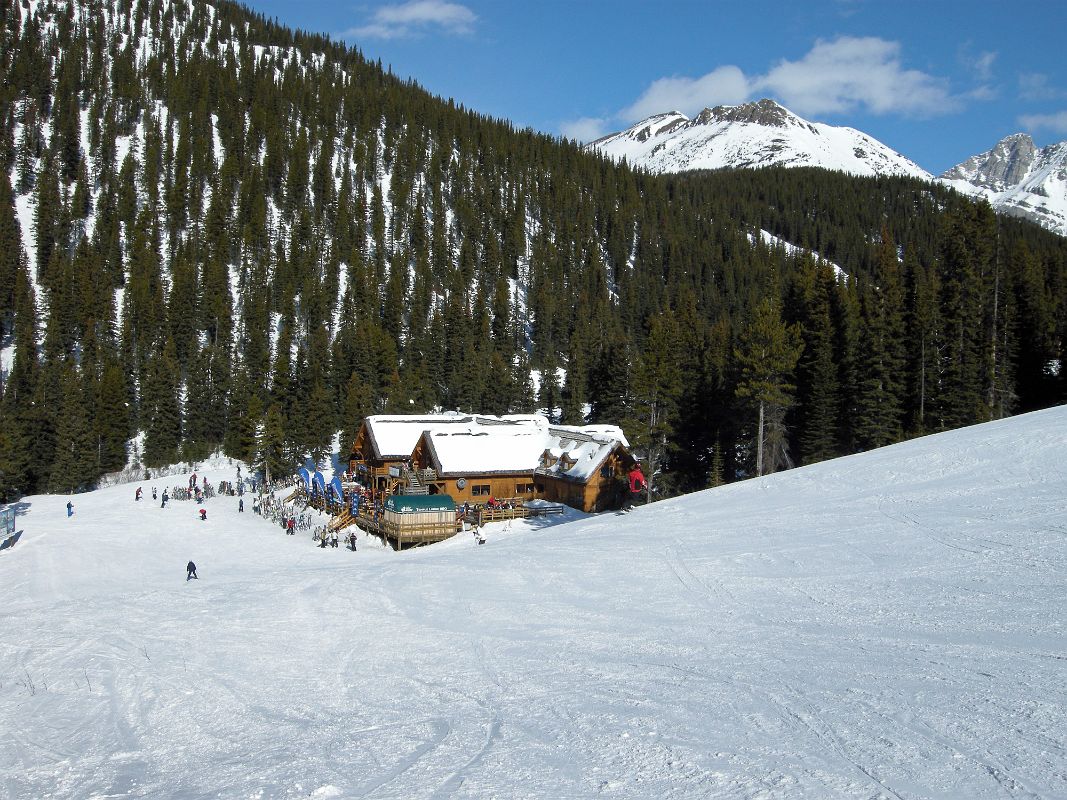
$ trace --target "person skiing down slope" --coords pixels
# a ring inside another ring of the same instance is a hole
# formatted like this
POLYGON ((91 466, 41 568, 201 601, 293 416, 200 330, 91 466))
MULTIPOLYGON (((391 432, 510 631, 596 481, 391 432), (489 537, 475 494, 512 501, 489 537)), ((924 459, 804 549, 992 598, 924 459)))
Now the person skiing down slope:
POLYGON ((198 579, 196 572, 196 566, 193 561, 190 560, 187 565, 187 581, 191 579, 198 579))

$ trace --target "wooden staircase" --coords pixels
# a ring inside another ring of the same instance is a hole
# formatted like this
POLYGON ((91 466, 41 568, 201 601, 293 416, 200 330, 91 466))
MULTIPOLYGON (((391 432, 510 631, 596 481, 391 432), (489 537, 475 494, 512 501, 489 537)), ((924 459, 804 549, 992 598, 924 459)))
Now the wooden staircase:
POLYGON ((339 531, 355 523, 356 519, 349 510, 346 510, 333 518, 327 525, 327 530, 331 532, 339 531))
MULTIPOLYGON (((419 471, 414 470, 410 470, 405 467, 402 469, 401 476, 404 482, 401 494, 408 495, 429 495, 429 489, 420 476, 419 471)), ((432 470, 424 470, 423 473, 432 472, 432 470)))

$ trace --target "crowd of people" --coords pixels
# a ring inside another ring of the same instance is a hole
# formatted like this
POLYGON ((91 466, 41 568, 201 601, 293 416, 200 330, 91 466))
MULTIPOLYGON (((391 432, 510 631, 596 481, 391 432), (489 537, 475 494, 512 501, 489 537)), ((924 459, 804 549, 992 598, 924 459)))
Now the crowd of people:
MULTIPOLYGON (((289 535, 296 535, 298 531, 313 530, 313 541, 320 547, 339 547, 341 541, 337 531, 331 531, 325 526, 314 527, 315 516, 308 511, 298 509, 297 505, 283 500, 278 496, 281 491, 297 483, 295 476, 287 476, 267 482, 258 480, 252 476, 243 476, 238 466, 235 480, 220 480, 215 488, 206 477, 193 472, 185 483, 163 488, 161 494, 157 486, 151 486, 151 500, 160 502, 160 508, 165 509, 171 500, 194 500, 199 506, 205 499, 215 497, 237 497, 237 513, 245 512, 245 494, 251 495, 251 511, 269 521, 276 523, 289 535)), ((370 493, 362 487, 356 487, 351 496, 353 514, 358 513, 359 505, 370 493)), ((347 548, 354 552, 357 548, 357 532, 353 529, 343 538, 347 548)), ((137 486, 134 493, 134 502, 140 502, 146 495, 144 486, 137 486)), ((199 520, 207 522, 207 509, 202 507, 197 510, 199 520)), ((68 516, 73 516, 73 503, 68 503, 68 516)), ((339 503, 334 512, 339 513, 345 506, 339 503)), ((376 513, 380 514, 380 501, 375 504, 376 513)))

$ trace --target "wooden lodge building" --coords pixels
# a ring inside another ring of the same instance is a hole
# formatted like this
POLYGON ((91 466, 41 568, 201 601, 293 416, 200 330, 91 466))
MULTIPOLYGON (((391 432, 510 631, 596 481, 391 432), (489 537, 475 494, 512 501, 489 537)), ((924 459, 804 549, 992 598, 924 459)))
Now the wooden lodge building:
POLYGON ((524 501, 538 499, 560 502, 589 513, 618 507, 622 501, 626 475, 635 462, 622 431, 614 426, 556 426, 540 415, 489 416, 453 414, 438 415, 378 415, 365 418, 357 434, 349 461, 350 475, 380 495, 405 494, 448 494, 457 504, 486 502, 491 498, 524 501))

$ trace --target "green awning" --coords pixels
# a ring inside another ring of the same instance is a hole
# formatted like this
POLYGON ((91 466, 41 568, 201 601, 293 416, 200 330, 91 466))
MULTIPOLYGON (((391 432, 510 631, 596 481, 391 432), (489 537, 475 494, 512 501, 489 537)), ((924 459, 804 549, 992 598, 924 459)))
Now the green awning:
POLYGON ((385 508, 396 513, 410 513, 432 511, 455 511, 456 506, 450 495, 444 494, 436 494, 434 495, 390 495, 385 502, 385 508))

